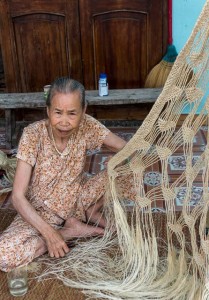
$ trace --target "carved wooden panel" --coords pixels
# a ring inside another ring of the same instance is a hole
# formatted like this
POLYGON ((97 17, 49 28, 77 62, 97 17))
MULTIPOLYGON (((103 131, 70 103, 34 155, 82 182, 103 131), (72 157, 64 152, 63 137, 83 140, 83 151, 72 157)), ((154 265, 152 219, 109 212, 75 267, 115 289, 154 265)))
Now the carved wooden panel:
POLYGON ((82 49, 82 53, 84 72, 84 82, 88 89, 93 89, 97 88, 98 77, 100 72, 107 72, 110 88, 134 88, 143 87, 147 75, 151 68, 160 61, 166 49, 167 33, 167 1, 161 0, 132 1, 128 0, 113 1, 99 0, 80 0, 80 13, 82 49))
POLYGON ((2 36, 2 48, 5 65, 5 74, 8 91, 24 92, 31 91, 42 91, 44 85, 50 83, 57 77, 68 75, 82 81, 81 53, 80 46, 80 36, 78 12, 78 4, 76 0, 66 1, 27 1, 13 0, 11 1, 3 1, 0 5, 0 16, 2 20, 1 28, 2 36))

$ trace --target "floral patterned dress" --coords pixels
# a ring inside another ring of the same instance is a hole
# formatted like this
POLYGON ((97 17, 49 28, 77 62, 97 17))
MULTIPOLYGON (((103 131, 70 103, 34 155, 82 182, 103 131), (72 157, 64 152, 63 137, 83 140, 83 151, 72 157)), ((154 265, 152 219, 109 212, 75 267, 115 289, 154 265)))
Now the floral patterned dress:
MULTIPOLYGON (((89 115, 85 115, 76 134, 72 135, 65 150, 62 155, 57 153, 53 144, 49 137, 46 125, 46 120, 39 121, 32 124, 25 128, 19 144, 17 158, 26 162, 33 167, 32 175, 29 187, 27 193, 27 198, 37 210, 41 217, 55 228, 61 226, 68 217, 73 216, 83 221, 87 220, 84 212, 104 194, 107 180, 106 170, 87 180, 84 175, 84 169, 87 151, 92 151, 100 149, 105 139, 109 132, 107 128, 89 115)), ((18 266, 27 264, 34 259, 36 247, 40 234, 37 230, 23 220, 18 214, 12 223, 0 237, 0 270, 7 271, 18 266)))

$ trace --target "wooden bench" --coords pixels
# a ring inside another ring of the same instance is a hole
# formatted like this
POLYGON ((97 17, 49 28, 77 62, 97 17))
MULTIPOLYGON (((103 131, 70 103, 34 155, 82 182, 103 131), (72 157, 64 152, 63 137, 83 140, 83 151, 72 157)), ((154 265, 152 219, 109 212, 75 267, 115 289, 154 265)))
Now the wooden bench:
MULTIPOLYGON (((88 104, 89 112, 92 113, 96 107, 100 107, 100 109, 104 109, 112 110, 112 107, 116 107, 125 108, 125 112, 128 116, 128 111, 131 106, 132 105, 153 104, 156 100, 160 93, 162 89, 119 89, 117 90, 109 90, 109 95, 104 97, 100 97, 97 90, 92 90, 86 91, 86 97, 88 104)), ((6 148, 10 150, 15 143, 15 129, 16 125, 15 112, 18 109, 28 109, 45 108, 46 106, 43 92, 38 92, 34 93, 8 93, 0 94, 0 109, 5 110, 6 142, 6 148)), ((97 114, 93 116, 98 117, 97 114)))

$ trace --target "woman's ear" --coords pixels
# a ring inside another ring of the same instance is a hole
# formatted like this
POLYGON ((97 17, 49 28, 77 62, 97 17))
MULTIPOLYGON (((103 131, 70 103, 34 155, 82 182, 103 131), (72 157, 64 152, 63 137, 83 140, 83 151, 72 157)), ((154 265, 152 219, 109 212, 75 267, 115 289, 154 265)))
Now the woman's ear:
POLYGON ((83 110, 83 116, 86 112, 87 106, 86 104, 83 110))
POLYGON ((49 118, 49 107, 48 106, 46 107, 47 115, 49 118))

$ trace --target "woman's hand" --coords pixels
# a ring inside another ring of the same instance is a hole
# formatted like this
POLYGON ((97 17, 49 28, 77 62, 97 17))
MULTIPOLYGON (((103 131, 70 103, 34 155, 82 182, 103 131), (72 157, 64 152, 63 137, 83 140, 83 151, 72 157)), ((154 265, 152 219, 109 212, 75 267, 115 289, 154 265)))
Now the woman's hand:
POLYGON ((70 251, 69 247, 68 247, 60 233, 52 228, 51 229, 48 233, 47 236, 44 237, 45 239, 48 250, 50 257, 54 257, 58 258, 63 257, 70 251))

